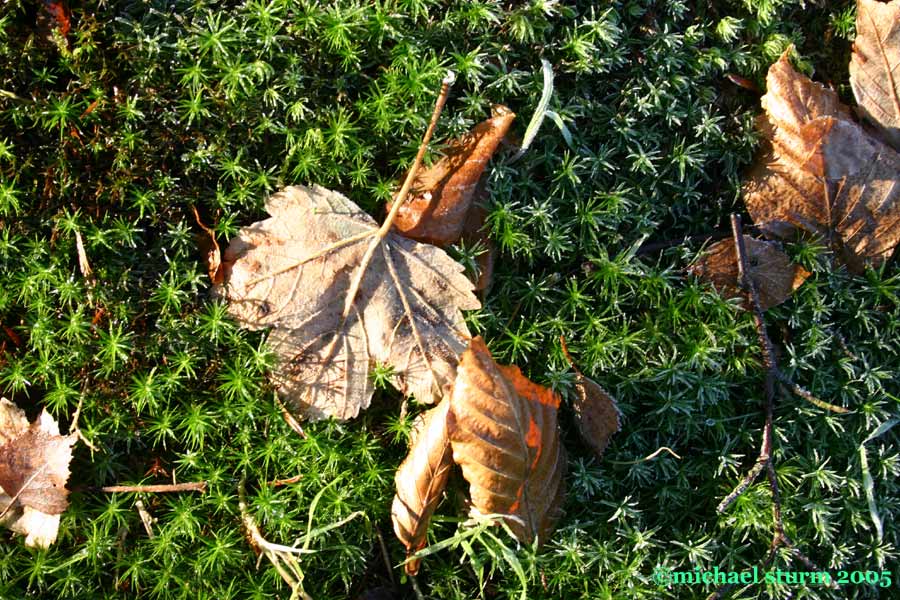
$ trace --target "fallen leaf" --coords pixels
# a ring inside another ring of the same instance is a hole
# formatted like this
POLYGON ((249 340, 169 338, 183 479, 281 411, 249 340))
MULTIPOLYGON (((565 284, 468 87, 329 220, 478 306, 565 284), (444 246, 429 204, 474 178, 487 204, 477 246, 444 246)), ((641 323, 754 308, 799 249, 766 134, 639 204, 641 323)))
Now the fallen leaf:
MULTIPOLYGON (((745 234, 744 241, 747 261, 750 268, 749 273, 757 288, 762 309, 766 310, 782 303, 800 286, 810 273, 798 265, 794 264, 777 243, 755 239, 745 234)), ((711 283, 724 297, 745 299, 746 295, 740 286, 734 239, 728 238, 711 245, 703 255, 688 268, 690 273, 711 283)))
POLYGON ((0 523, 14 531, 26 535, 26 546, 46 548, 56 540, 61 513, 68 507, 68 491, 65 486, 69 476, 69 466, 72 456, 72 447, 77 439, 77 435, 61 436, 56 422, 45 410, 35 422, 29 424, 23 411, 4 398, 0 402, 0 523))
POLYGON ((849 67, 851 87, 862 114, 881 130, 888 142, 896 149, 900 150, 900 0, 885 3, 875 0, 857 0, 856 36, 854 41, 852 58, 849 67))
POLYGON ((615 399, 600 385, 586 376, 579 370, 570 354, 564 337, 560 335, 560 341, 563 352, 576 374, 575 389, 576 394, 572 404, 575 415, 575 421, 582 439, 591 447, 597 457, 601 458, 612 436, 620 430, 621 422, 620 413, 615 399))
POLYGON ((224 280, 224 266, 222 262, 220 248, 217 242, 215 232, 204 224, 195 205, 192 208, 196 222, 206 235, 201 241, 200 248, 204 255, 208 274, 211 281, 214 285, 221 284, 224 280))
POLYGON ((446 149, 443 157, 430 167, 421 171, 417 176, 411 193, 400 209, 394 222, 394 228, 405 236, 420 241, 442 246, 454 243, 460 239, 479 182, 488 162, 505 136, 515 116, 507 107, 496 105, 491 118, 479 124, 471 131, 462 137, 451 142, 446 149))
POLYGON ((483 515, 502 514, 510 528, 520 542, 545 541, 559 516, 564 492, 565 453, 560 443, 557 416, 560 399, 554 392, 527 379, 516 366, 497 366, 481 337, 475 337, 462 355, 450 403, 448 429, 454 461, 461 466, 464 478, 469 482, 473 512, 483 515))
MULTIPOLYGON (((434 511, 443 493, 453 463, 447 428, 447 418, 450 398, 444 398, 436 407, 428 411, 417 429, 408 454, 395 475, 396 494, 392 506, 392 518, 395 534, 406 547, 407 558, 425 546, 427 530, 434 511)), ((414 576, 418 571, 420 560, 406 562, 406 572, 414 576)))
POLYGON ((577 371, 575 387, 576 394, 573 406, 579 431, 586 443, 591 447, 598 458, 602 456, 612 436, 621 429, 620 413, 615 399, 602 387, 594 381, 577 371))
POLYGON ((272 328, 268 341, 279 359, 272 376, 288 406, 311 421, 330 417, 351 419, 369 404, 374 389, 368 373, 373 362, 393 367, 392 383, 403 393, 428 404, 448 393, 454 379, 459 354, 465 349, 469 336, 461 311, 481 307, 461 266, 441 249, 391 233, 378 240, 376 222, 342 194, 319 187, 288 187, 267 199, 266 208, 271 217, 242 229, 224 253, 224 261, 231 264, 225 285, 214 288, 229 301, 229 312, 247 329, 272 328))
POLYGON ((791 237, 797 229, 819 236, 833 249, 839 259, 853 272, 861 272, 867 263, 876 266, 890 256, 900 237, 900 186, 896 185, 900 166, 900 156, 852 121, 846 108, 840 105, 834 93, 793 70, 785 55, 768 70, 768 91, 762 102, 767 112, 761 128, 768 142, 764 157, 755 166, 744 182, 744 197, 748 210, 761 230, 769 237, 791 237))

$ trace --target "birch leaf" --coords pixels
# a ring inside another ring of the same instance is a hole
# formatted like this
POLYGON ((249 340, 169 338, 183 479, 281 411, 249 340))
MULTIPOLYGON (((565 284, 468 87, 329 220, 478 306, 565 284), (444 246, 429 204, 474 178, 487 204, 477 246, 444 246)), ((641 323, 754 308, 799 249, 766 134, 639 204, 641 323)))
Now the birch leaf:
MULTIPOLYGON (((449 398, 445 398, 434 408, 426 412, 413 441, 408 455, 399 468, 395 477, 396 494, 392 506, 392 519, 395 533, 407 549, 408 557, 425 546, 427 530, 432 516, 443 493, 453 463, 447 428, 447 418, 449 407, 449 398)), ((420 560, 414 560, 406 563, 406 572, 414 576, 418 571, 420 560)))
POLYGON ((0 402, 0 523, 16 532, 26 535, 26 545, 47 548, 56 538, 61 514, 68 506, 68 491, 65 486, 69 476, 69 466, 72 456, 72 447, 77 439, 75 435, 61 436, 57 424, 45 410, 34 423, 28 424, 23 411, 4 398, 0 402))
MULTIPOLYGON (((765 310, 782 303, 800 286, 810 273, 798 265, 791 262, 789 257, 779 247, 777 243, 755 239, 749 236, 744 236, 750 275, 758 289, 761 308, 765 310)), ((711 245, 705 253, 688 268, 689 272, 709 282, 726 298, 746 298, 738 279, 738 270, 734 240, 729 238, 711 245)))
POLYGON ((450 403, 448 428, 454 461, 461 466, 464 478, 469 482, 473 513, 502 515, 520 542, 545 541, 560 514, 564 490, 565 454, 560 443, 557 416, 560 399, 553 391, 529 381, 516 366, 497 366, 481 337, 476 337, 462 356, 450 403))
POLYGON ((417 176, 411 193, 398 212, 393 228, 409 238, 442 246, 454 243, 460 239, 468 213, 473 204, 476 188, 489 161, 508 131, 515 116, 507 107, 496 105, 491 118, 481 123, 464 136, 451 142, 446 149, 444 156, 430 167, 421 171, 417 176))
POLYGON ((481 307, 462 268, 441 249, 390 233, 378 239, 376 223, 347 197, 323 187, 288 187, 267 199, 266 208, 271 217, 242 229, 223 255, 227 281, 216 290, 229 301, 229 312, 247 329, 273 328, 268 339, 278 358, 273 378, 286 404, 301 416, 313 420, 328 418, 351 419, 369 404, 373 391, 368 371, 375 362, 393 367, 393 383, 401 392, 428 403, 447 394, 454 378, 458 356, 470 337, 460 311, 481 307))
POLYGON ((862 114, 881 130, 888 142, 896 149, 900 150, 900 0, 885 3, 875 0, 858 0, 856 26, 857 36, 853 45, 853 52, 849 67, 851 87, 862 114))
POLYGON ((846 108, 839 105, 833 93, 793 70, 784 55, 770 70, 767 78, 768 92, 762 101, 767 113, 761 127, 768 143, 765 154, 744 182, 744 197, 748 210, 762 231, 769 237, 791 237, 798 228, 822 238, 851 271, 860 272, 869 264, 876 266, 889 257, 900 238, 900 187, 896 184, 900 171, 900 156, 889 147, 873 137, 850 119, 846 108))

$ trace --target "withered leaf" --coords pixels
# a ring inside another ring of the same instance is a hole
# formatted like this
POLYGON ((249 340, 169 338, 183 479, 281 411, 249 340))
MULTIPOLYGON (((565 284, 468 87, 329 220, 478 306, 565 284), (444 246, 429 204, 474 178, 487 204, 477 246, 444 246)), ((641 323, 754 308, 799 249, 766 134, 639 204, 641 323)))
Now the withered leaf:
POLYGON ((612 437, 621 428, 620 414, 615 399, 600 385, 576 370, 575 396, 573 407, 579 432, 586 443, 591 447, 598 458, 602 456, 612 437))
POLYGON ((889 147, 875 139, 849 118, 846 108, 838 105, 834 94, 793 70, 784 55, 769 71, 767 81, 769 90, 763 100, 766 116, 762 129, 769 142, 765 155, 752 170, 744 184, 744 198, 748 209, 762 231, 769 237, 790 237, 797 228, 814 234, 830 245, 840 260, 856 273, 862 271, 867 263, 877 265, 889 256, 900 239, 900 186, 896 185, 900 166, 900 156, 889 147))
POLYGON ((0 515, 0 523, 15 531, 26 535, 26 546, 46 547, 55 541, 61 514, 68 506, 68 491, 65 487, 69 474, 69 466, 72 456, 72 447, 77 439, 75 435, 61 436, 57 424, 45 410, 34 423, 28 424, 24 412, 4 398, 0 400, 0 515))
POLYGON ((621 423, 619 410, 616 401, 603 387, 583 374, 578 368, 568 350, 565 338, 561 335, 560 340, 563 352, 576 374, 574 389, 576 394, 572 404, 575 415, 575 420, 582 438, 592 449, 598 458, 602 456, 612 436, 620 430, 621 423))
POLYGON ((279 360, 272 375, 286 403, 301 416, 314 420, 326 418, 350 419, 368 405, 374 390, 368 373, 373 362, 393 367, 393 382, 401 392, 429 403, 450 391, 459 354, 470 338, 461 311, 480 307, 462 267, 440 249, 390 233, 381 239, 376 236, 378 228, 373 219, 342 194, 319 187, 291 186, 268 198, 266 208, 271 217, 242 229, 226 250, 223 259, 230 267, 226 284, 215 289, 229 300, 229 312, 245 327, 252 329, 273 327, 268 339, 279 360))
POLYGON ((853 52, 849 68, 851 86, 861 112, 882 131, 886 139, 895 149, 900 150, 900 0, 894 0, 888 3, 875 0, 857 0, 856 36, 853 46, 853 52))
POLYGON ((202 221, 196 206, 192 206, 192 210, 198 225, 203 231, 205 235, 200 238, 199 245, 200 249, 203 254, 209 278, 214 285, 221 284, 224 280, 225 266, 222 262, 221 253, 216 237, 215 231, 205 225, 202 221))
MULTIPOLYGON (((446 485, 449 473, 453 463, 447 428, 447 419, 449 407, 449 398, 444 398, 437 406, 427 412, 419 426, 408 455, 398 469, 395 478, 396 493, 392 506, 392 519, 395 533, 407 549, 408 557, 425 546, 428 526, 446 485)), ((413 560, 406 563, 406 572, 414 576, 418 571, 420 560, 413 560)))
POLYGON ((546 540, 560 513, 564 490, 565 454, 560 442, 557 420, 559 396, 547 388, 530 382, 516 366, 497 366, 481 337, 475 337, 461 358, 450 404, 448 428, 454 461, 461 466, 463 475, 469 484, 473 513, 504 515, 508 526, 522 543, 531 543, 536 537, 540 543, 546 540))
MULTIPOLYGON (((765 310, 782 303, 800 286, 810 273, 798 265, 794 264, 775 242, 759 240, 744 235, 744 243, 750 276, 755 283, 759 296, 761 308, 765 310)), ((726 298, 745 298, 746 294, 742 291, 738 277, 738 268, 734 240, 729 237, 710 246, 704 254, 688 268, 692 274, 709 282, 726 298)))
POLYGON ((421 171, 416 177, 412 192, 399 210, 393 226, 398 231, 409 238, 442 246, 454 243, 460 239, 472 203, 476 188, 488 162, 505 136, 516 115, 507 108, 499 105, 494 107, 493 116, 462 137, 452 141, 446 149, 444 156, 430 167, 421 171))

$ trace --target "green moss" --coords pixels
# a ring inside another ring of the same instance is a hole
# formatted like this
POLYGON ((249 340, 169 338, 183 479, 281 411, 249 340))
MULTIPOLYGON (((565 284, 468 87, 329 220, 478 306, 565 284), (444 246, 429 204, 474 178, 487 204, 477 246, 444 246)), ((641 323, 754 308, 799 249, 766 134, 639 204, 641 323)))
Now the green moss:
MULTIPOLYGON (((723 516, 714 509, 756 456, 761 430, 762 371, 752 318, 683 273, 699 245, 638 253, 640 244, 723 230, 730 211, 741 210, 738 182, 754 156, 758 95, 728 81, 731 73, 762 84, 767 66, 793 42, 800 67, 848 94, 846 67, 854 21, 850 2, 807 5, 791 0, 691 3, 675 0, 587 3, 394 0, 379 3, 263 1, 221 3, 153 0, 74 7, 68 45, 37 28, 37 5, 12 1, 0 11, 0 318, 0 392, 30 410, 44 405, 65 424, 82 401, 81 429, 98 450, 79 445, 73 467, 71 506, 62 519, 58 544, 35 552, 9 533, 0 535, 0 596, 246 598, 288 597, 286 586, 266 560, 259 565, 243 534, 237 504, 237 482, 247 476, 252 511, 268 539, 289 544, 305 533, 312 498, 329 482, 312 520, 317 528, 361 511, 367 515, 318 536, 302 560, 307 590, 316 599, 356 597, 364 590, 390 583, 379 535, 394 566, 404 558, 389 521, 393 474, 403 455, 411 418, 399 418, 397 394, 381 388, 370 411, 354 422, 309 424, 303 439, 285 424, 265 375, 272 361, 261 334, 239 330, 209 293, 192 207, 224 239, 261 217, 265 194, 287 183, 316 183, 340 190, 377 217, 415 152, 446 67, 459 73, 436 138, 458 135, 488 115, 492 103, 503 103, 519 114, 519 134, 541 95, 540 58, 555 65, 555 93, 551 105, 571 140, 549 119, 525 158, 509 166, 497 161, 489 179, 491 235, 502 256, 484 308, 467 317, 501 362, 515 362, 534 378, 567 393, 573 377, 556 340, 564 334, 580 366, 618 396, 625 424, 600 462, 576 439, 567 408, 562 421, 570 457, 566 516, 545 548, 519 548, 501 532, 459 533, 464 484, 455 478, 431 536, 457 543, 426 559, 419 583, 426 595, 443 598, 515 598, 526 581, 529 598, 705 597, 703 588, 660 590, 649 580, 655 566, 748 569, 765 557, 771 537, 770 496, 765 482, 756 484, 723 516), (170 481, 209 481, 206 494, 146 495, 100 493, 103 484, 170 481), (78 270, 74 233, 81 233, 97 284, 89 286, 78 270), (134 505, 139 498, 156 521, 149 539, 134 505), (629 464, 662 446, 682 456, 629 464), (276 488, 266 483, 300 474, 299 482, 276 488)), ((790 301, 767 314, 785 371, 819 397, 855 411, 846 417, 827 413, 789 394, 778 398, 776 458, 788 535, 821 567, 881 571, 897 562, 898 458, 894 431, 866 446, 886 534, 877 540, 863 491, 858 446, 879 424, 898 415, 900 280, 894 266, 858 277, 828 270, 821 248, 799 243, 789 249, 814 274, 790 301)), ((747 590, 747 596, 843 597, 856 591, 784 587, 747 590)), ((455 255, 471 265, 477 249, 459 247, 455 255)))

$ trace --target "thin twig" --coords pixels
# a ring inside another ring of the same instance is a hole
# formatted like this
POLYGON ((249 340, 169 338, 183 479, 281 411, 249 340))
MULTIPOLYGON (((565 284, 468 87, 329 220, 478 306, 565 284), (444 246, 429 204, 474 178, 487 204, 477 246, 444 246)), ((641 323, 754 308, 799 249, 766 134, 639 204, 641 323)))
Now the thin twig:
MULTIPOLYGON (((732 235, 734 239, 739 284, 747 295, 754 320, 766 369, 765 388, 765 422, 760 452, 756 462, 738 485, 717 507, 717 512, 722 513, 753 483, 765 468, 772 496, 772 514, 774 531, 768 554, 762 564, 763 570, 767 569, 773 562, 779 548, 785 547, 811 570, 820 571, 809 558, 799 551, 785 533, 782 513, 781 496, 772 454, 774 423, 775 384, 778 382, 791 386, 795 393, 809 399, 815 397, 798 386, 792 384, 779 370, 772 342, 767 331, 756 285, 750 276, 743 236, 741 230, 741 220, 739 215, 731 214, 732 235)), ((708 596, 707 600, 714 600, 726 597, 735 586, 727 583, 708 596)))
POLYGON ((117 485, 100 487, 100 491, 110 493, 165 493, 188 492, 194 491, 204 493, 207 488, 207 482, 194 482, 175 484, 147 485, 117 485))
POLYGON ((758 292, 750 273, 741 227, 740 215, 731 214, 732 235, 734 240, 739 283, 749 298, 751 311, 755 324, 766 370, 765 389, 765 411, 766 415, 761 448, 756 463, 738 485, 717 507, 717 512, 722 513, 753 483, 771 459, 775 386, 775 382, 779 379, 777 363, 772 342, 767 332, 758 292))
POLYGON ((378 539, 381 552, 385 567, 389 577, 392 587, 396 587, 396 583, 387 547, 380 529, 375 525, 375 531, 378 539))

